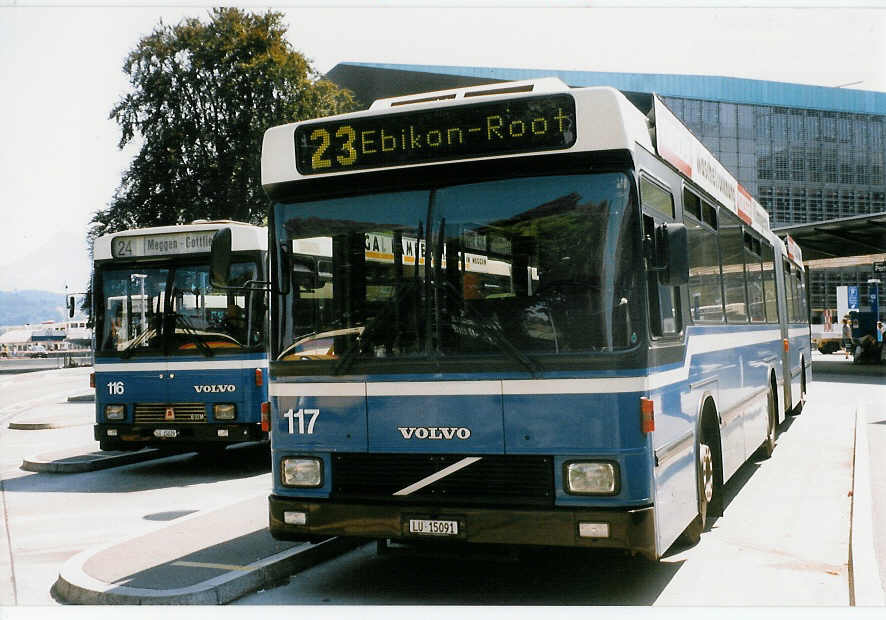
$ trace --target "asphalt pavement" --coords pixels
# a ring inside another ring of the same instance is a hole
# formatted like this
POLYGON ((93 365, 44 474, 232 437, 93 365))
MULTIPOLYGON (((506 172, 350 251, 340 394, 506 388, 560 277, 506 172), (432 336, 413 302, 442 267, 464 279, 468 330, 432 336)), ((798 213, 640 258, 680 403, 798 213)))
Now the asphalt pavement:
MULTIPOLYGON (((61 601, 77 604, 224 604, 251 592, 273 586, 292 574, 354 548, 365 541, 332 539, 316 544, 276 541, 267 530, 267 491, 224 508, 184 516, 172 514, 152 532, 84 551, 64 563, 52 592, 61 601)), ((853 417, 851 433, 847 431, 842 454, 851 456, 852 465, 836 476, 821 477, 816 493, 804 493, 802 500, 805 514, 835 515, 834 527, 797 527, 792 533, 791 545, 799 549, 827 549, 837 572, 848 565, 848 603, 859 605, 884 605, 883 594, 873 550, 870 523, 870 484, 865 471, 856 477, 856 471, 868 466, 867 443, 857 413, 853 417), (849 489, 848 508, 836 510, 831 505, 835 496, 848 497, 845 489, 849 489)), ((55 471, 61 474, 126 464, 136 461, 164 456, 150 449, 132 453, 101 453, 92 445, 27 458, 21 467, 38 471, 55 471)), ((798 450, 792 455, 791 470, 801 472, 819 467, 821 455, 815 451, 798 450)), ((823 361, 814 356, 813 372, 832 372, 827 366, 838 364, 840 373, 866 374, 865 367, 829 359, 823 361)), ((21 424, 63 424, 51 406, 15 420, 21 424)), ((846 598, 821 588, 816 604, 846 605, 846 598)), ((790 578, 803 580, 803 572, 793 571, 790 578)), ((816 587, 811 583, 796 587, 816 587)), ((780 496, 772 502, 785 502, 780 496)))

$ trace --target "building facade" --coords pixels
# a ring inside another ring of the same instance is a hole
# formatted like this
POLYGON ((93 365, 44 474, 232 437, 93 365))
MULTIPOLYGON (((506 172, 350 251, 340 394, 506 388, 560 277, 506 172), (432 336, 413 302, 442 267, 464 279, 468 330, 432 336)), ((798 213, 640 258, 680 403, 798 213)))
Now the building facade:
MULTIPOLYGON (((886 93, 842 89, 723 77, 461 67, 341 63, 331 70, 327 77, 354 91, 359 100, 368 103, 377 98, 500 81, 509 81, 555 76, 574 87, 604 85, 616 87, 635 101, 658 93, 671 109, 769 212, 772 226, 823 221, 852 216, 886 212, 886 144, 883 137, 886 124, 886 93)), ((861 299, 868 299, 868 279, 874 277, 871 264, 812 271, 810 289, 813 320, 827 308, 836 309, 836 285, 858 285, 861 299)))

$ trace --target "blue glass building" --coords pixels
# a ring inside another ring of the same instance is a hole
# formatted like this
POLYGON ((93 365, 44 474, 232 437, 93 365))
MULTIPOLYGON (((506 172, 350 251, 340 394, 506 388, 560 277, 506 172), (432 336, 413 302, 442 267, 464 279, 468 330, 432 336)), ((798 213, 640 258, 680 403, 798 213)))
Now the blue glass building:
MULTIPOLYGON (((619 89, 640 106, 655 93, 662 97, 670 108, 770 213, 772 226, 814 222, 886 211, 886 145, 883 140, 886 123, 886 93, 714 76, 649 74, 366 63, 338 63, 326 77, 351 90, 366 105, 379 98, 501 81, 511 81, 554 76, 575 87, 605 85, 619 89)), ((825 308, 836 308, 835 285, 858 285, 865 300, 868 279, 873 276, 870 265, 812 272, 811 287, 813 318, 825 308)))

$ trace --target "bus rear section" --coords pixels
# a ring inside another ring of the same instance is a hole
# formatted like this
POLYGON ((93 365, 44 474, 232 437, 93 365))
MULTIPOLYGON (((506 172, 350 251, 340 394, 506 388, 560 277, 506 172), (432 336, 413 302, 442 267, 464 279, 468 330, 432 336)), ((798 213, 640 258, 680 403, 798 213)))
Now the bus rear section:
POLYGON ((103 450, 136 449, 146 446, 175 450, 222 450, 227 444, 268 439, 261 427, 261 403, 267 399, 266 311, 264 290, 248 286, 264 279, 267 229, 225 221, 127 231, 96 239, 94 284, 96 421, 94 435, 103 450), (235 230, 236 250, 233 254, 231 288, 216 288, 210 283, 209 254, 212 237, 221 225, 235 230))

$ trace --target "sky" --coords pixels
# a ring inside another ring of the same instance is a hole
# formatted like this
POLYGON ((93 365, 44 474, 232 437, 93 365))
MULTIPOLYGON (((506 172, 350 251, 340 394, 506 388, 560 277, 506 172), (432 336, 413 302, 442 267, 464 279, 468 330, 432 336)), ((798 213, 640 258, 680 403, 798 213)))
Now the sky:
MULTIPOLYGON (((739 8, 728 2, 641 0, 628 9, 622 3, 562 1, 462 2, 377 0, 370 9, 368 0, 330 1, 322 5, 293 2, 271 8, 285 12, 291 45, 312 60, 314 68, 323 73, 343 61, 729 76, 886 92, 886 1, 842 3, 781 1, 778 6, 747 0, 739 8)), ((32 289, 75 293, 85 291, 91 271, 86 238, 89 220, 96 211, 106 208, 135 152, 134 146, 119 150, 120 130, 108 113, 129 87, 121 68, 126 54, 162 20, 169 25, 191 16, 206 17, 210 3, 184 6, 172 2, 123 6, 102 0, 79 5, 63 0, 0 0, 0 265, 0 291, 32 289)))

